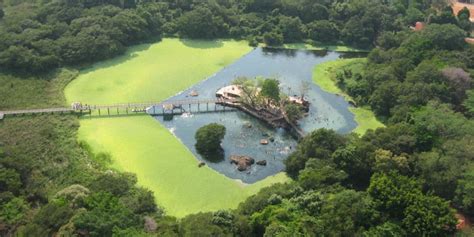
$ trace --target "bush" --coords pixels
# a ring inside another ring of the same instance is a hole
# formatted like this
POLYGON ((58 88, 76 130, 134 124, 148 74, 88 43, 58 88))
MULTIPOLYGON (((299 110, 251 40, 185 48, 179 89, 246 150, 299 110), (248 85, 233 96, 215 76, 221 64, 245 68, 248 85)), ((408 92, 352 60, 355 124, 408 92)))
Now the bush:
POLYGON ((269 46, 278 46, 283 44, 283 36, 281 33, 275 32, 268 32, 263 35, 264 41, 265 44, 269 46))
POLYGON ((198 129, 195 135, 196 142, 195 146, 197 151, 202 155, 208 158, 216 154, 221 153, 222 149, 220 145, 221 141, 224 137, 226 132, 226 128, 222 125, 216 123, 212 123, 198 129))

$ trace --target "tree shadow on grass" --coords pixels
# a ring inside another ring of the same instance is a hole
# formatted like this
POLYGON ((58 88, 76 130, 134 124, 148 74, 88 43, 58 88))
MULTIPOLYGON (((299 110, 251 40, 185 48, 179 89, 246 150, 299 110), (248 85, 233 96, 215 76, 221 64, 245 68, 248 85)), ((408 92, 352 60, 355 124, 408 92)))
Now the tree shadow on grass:
POLYGON ((193 48, 204 49, 218 48, 223 47, 224 43, 220 40, 202 40, 184 39, 180 39, 180 42, 184 44, 185 46, 193 48))

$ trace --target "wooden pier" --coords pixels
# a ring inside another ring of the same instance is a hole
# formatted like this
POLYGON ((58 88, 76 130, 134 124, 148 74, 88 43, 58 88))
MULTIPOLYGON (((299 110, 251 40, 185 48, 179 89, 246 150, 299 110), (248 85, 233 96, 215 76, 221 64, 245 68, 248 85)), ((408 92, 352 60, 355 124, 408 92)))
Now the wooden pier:
POLYGON ((191 99, 187 100, 178 100, 159 102, 120 103, 116 104, 102 104, 98 105, 80 104, 76 104, 68 108, 64 107, 56 108, 33 109, 2 111, 0 111, 0 120, 10 116, 32 115, 39 114, 65 114, 69 113, 82 115, 87 114, 91 115, 93 112, 99 116, 104 115, 122 115, 142 113, 148 113, 155 116, 161 116, 185 113, 186 112, 198 113, 217 112, 223 112, 232 110, 232 108, 226 108, 228 103, 232 103, 235 101, 222 99, 191 99))
POLYGON ((304 134, 298 126, 289 122, 288 118, 284 115, 277 116, 272 114, 266 114, 261 111, 255 110, 246 106, 241 104, 236 100, 220 98, 214 99, 196 99, 178 100, 159 102, 120 103, 116 104, 108 104, 94 105, 75 103, 69 108, 63 107, 55 108, 33 109, 18 110, 4 111, 0 111, 0 120, 4 119, 9 116, 33 115, 38 114, 76 114, 81 115, 98 116, 131 115, 139 113, 146 113, 155 116, 168 116, 177 115, 185 113, 210 113, 231 111, 240 110, 268 124, 273 127, 280 127, 294 130, 300 139, 304 134))

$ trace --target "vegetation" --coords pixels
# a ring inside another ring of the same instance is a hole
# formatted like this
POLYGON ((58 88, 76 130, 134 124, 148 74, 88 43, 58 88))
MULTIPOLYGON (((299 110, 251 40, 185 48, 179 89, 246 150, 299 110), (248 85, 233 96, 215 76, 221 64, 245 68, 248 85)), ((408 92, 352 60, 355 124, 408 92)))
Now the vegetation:
MULTIPOLYGON (((278 174, 254 184, 245 186, 227 178, 208 167, 199 168, 194 155, 167 129, 150 116, 137 116, 106 118, 106 117, 97 118, 81 118, 78 134, 80 142, 89 146, 94 155, 109 154, 114 169, 135 173, 139 184, 147 187, 155 193, 157 203, 162 206, 167 215, 181 218, 188 214, 223 209, 234 208, 249 196, 255 194, 261 188, 275 183, 288 181, 285 174, 278 174)), ((132 48, 125 57, 102 62, 81 74, 65 88, 66 97, 69 103, 76 101, 92 104, 113 103, 120 101, 161 101, 185 89, 216 72, 222 67, 229 64, 251 50, 244 42, 226 41, 204 41, 165 39, 162 42, 145 47, 132 48)))
POLYGON ((295 123, 300 119, 302 118, 304 114, 302 106, 292 103, 288 103, 290 104, 285 105, 284 109, 285 114, 287 115, 290 122, 295 123))
MULTIPOLYGON (((227 179, 205 167, 198 169, 194 158, 169 132, 149 118, 139 116, 101 119, 86 118, 79 121, 72 115, 48 115, 6 119, 0 126, 0 234, 24 236, 69 236, 73 235, 106 236, 310 236, 451 236, 456 230, 456 211, 473 218, 473 152, 474 136, 472 78, 474 66, 474 47, 467 45, 463 39, 472 28, 465 10, 455 17, 444 1, 319 1, 299 0, 199 1, 162 1, 137 3, 133 1, 21 1, 9 0, 4 3, 5 15, 0 18, 0 70, 43 75, 22 79, 9 75, 0 74, 0 109, 66 104, 65 98, 60 92, 76 73, 73 69, 51 70, 62 66, 89 63, 124 52, 125 46, 159 37, 163 34, 205 38, 224 37, 247 38, 252 43, 265 42, 272 44, 299 42, 307 39, 332 42, 336 41, 359 47, 374 47, 364 65, 339 68, 330 78, 340 90, 351 97, 358 106, 369 106, 386 126, 357 135, 341 135, 326 129, 314 131, 303 139, 286 161, 286 171, 293 180, 265 188, 252 197, 261 187, 286 179, 281 175, 247 187, 227 179), (412 32, 404 29, 421 19, 429 23, 423 30, 412 32), (111 159, 118 170, 135 172, 139 176, 107 169, 106 162, 111 159), (178 220, 165 215, 154 201, 156 197, 169 214, 185 218, 178 220), (137 182, 152 189, 155 194, 137 186, 137 182), (84 142, 78 144, 76 135, 84 142)), ((144 51, 135 58, 130 55, 74 80, 65 92, 69 102, 86 98, 87 84, 91 85, 92 102, 106 103, 118 99, 162 99, 214 72, 250 49, 243 47, 238 51, 224 50, 223 42, 213 42, 204 49, 190 49, 193 53, 210 58, 200 61, 161 49, 159 56, 152 54, 145 62, 176 54, 181 66, 162 70, 146 81, 136 80, 111 65, 121 64, 131 68, 148 54, 144 51), (172 87, 154 86, 141 97, 137 91, 159 81, 172 87), (195 71, 182 70, 182 64, 195 71)), ((268 82, 267 98, 276 101, 273 82, 268 82)), ((181 41, 178 47, 191 48, 194 41, 181 41)))
POLYGON ((158 0, 154 1, 36 1, 10 1, 5 4, 7 15, 0 9, 0 42, 0 69, 25 73, 47 72, 58 67, 88 63, 112 57, 125 52, 126 47, 141 42, 158 40, 164 35, 203 39, 222 38, 233 38, 246 39, 254 45, 263 42, 271 46, 287 43, 299 43, 304 40, 313 45, 342 43, 361 48, 370 48, 374 46, 378 37, 384 32, 394 32, 403 30, 417 21, 428 19, 432 22, 441 24, 448 23, 456 24, 469 33, 472 27, 469 21, 469 12, 461 11, 458 18, 453 16, 450 9, 439 8, 432 10, 430 1, 391 1, 387 3, 383 1, 334 1, 320 0, 236 1, 232 0, 218 1, 180 1, 158 0))
MULTIPOLYGON (((195 135, 196 142, 195 146, 197 151, 206 158, 209 158, 209 156, 214 156, 217 154, 222 154, 221 158, 223 158, 223 150, 221 146, 222 139, 224 138, 226 131, 225 126, 216 123, 212 123, 198 129, 195 135)), ((221 160, 223 159, 218 159, 221 160)))
MULTIPOLYGON (((70 236, 76 230, 93 235, 101 235, 98 233, 111 233, 113 228, 118 229, 139 228, 143 225, 142 218, 147 215, 161 217, 161 210, 156 205, 152 192, 136 186, 136 177, 131 174, 119 174, 115 172, 106 172, 105 167, 95 160, 106 160, 107 156, 100 154, 93 156, 77 143, 77 129, 79 125, 78 119, 72 115, 43 115, 39 116, 10 118, 0 123, 0 222, 2 226, 0 234, 6 236, 16 233, 21 236, 48 236, 56 233, 70 236), (107 210, 109 216, 87 201, 93 199, 101 203, 113 199, 113 206, 117 206, 117 212, 107 210), (100 217, 112 217, 122 223, 92 227, 90 220, 100 217), (74 229, 73 220, 85 220, 87 224, 78 223, 74 229), (122 216, 117 215, 121 211, 122 216)), ((67 83, 76 72, 63 70, 44 78, 19 79, 12 76, 0 75, 1 85, 14 85, 1 87, 2 108, 12 108, 39 106, 57 106, 65 103, 62 91, 67 83)))
MULTIPOLYGON (((313 81, 322 89, 327 92, 344 96, 345 100, 355 104, 354 99, 341 89, 338 85, 338 77, 342 76, 344 72, 357 73, 361 76, 367 59, 361 58, 356 58, 354 59, 340 59, 323 63, 316 66, 313 72, 313 81)), ((356 107, 350 107, 349 110, 354 114, 355 118, 354 118, 358 125, 353 132, 363 136, 367 130, 372 129, 374 130, 384 126, 375 116, 373 112, 368 108, 360 105, 356 107)), ((348 81, 347 83, 352 83, 348 81)))
POLYGON ((85 70, 65 88, 65 93, 68 103, 77 101, 90 104, 102 104, 132 101, 160 101, 170 97, 218 71, 223 67, 230 64, 251 50, 243 41, 212 41, 164 39, 160 43, 133 47, 127 51, 126 55, 99 63, 85 70))

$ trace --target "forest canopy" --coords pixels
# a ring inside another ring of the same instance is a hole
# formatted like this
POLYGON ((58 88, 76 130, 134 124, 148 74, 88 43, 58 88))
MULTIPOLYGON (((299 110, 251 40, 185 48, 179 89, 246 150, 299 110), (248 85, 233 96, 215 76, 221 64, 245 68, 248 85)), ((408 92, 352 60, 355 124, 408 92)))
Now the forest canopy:
POLYGON ((430 1, 392 1, 388 2, 372 0, 352 1, 303 0, 258 1, 254 0, 240 1, 233 0, 207 1, 175 1, 167 0, 145 1, 80 1, 76 1, 41 1, 23 4, 13 1, 7 1, 8 10, 0 23, 0 69, 26 73, 46 72, 61 66, 73 66, 97 61, 123 53, 126 47, 140 42, 155 41, 164 36, 211 39, 220 38, 232 38, 245 39, 254 45, 261 42, 271 45, 304 41, 315 44, 343 44, 367 49, 375 46, 379 38, 391 32, 403 31, 416 22, 425 20, 440 24, 452 23, 469 32, 472 26, 469 21, 469 12, 461 12, 457 19, 450 10, 433 11, 430 1))
MULTIPOLYGON (((474 217, 474 90, 471 83, 474 73, 474 46, 466 44, 465 39, 472 31, 469 11, 463 10, 455 17, 446 1, 438 0, 336 0, 145 0, 141 1, 125 0, 79 0, 39 1, 5 0, 0 8, 0 71, 20 74, 53 73, 57 68, 82 66, 123 53, 128 46, 169 37, 210 39, 225 38, 245 39, 252 45, 263 43, 273 47, 286 43, 343 44, 370 50, 367 63, 357 70, 350 67, 334 70, 337 86, 354 100, 354 106, 369 107, 386 126, 361 135, 351 134, 342 135, 330 129, 315 130, 303 138, 285 161, 285 170, 292 181, 265 188, 239 205, 238 209, 194 214, 179 220, 169 216, 156 204, 153 192, 137 186, 136 175, 108 170, 109 155, 102 153, 93 155, 86 144, 77 143, 78 120, 72 115, 57 116, 49 115, 4 121, 0 134, 0 235, 39 236, 64 235, 99 236, 452 236, 456 231, 458 221, 455 214, 462 214, 469 218, 474 217), (409 29, 419 20, 425 23, 422 31, 409 29)), ((63 87, 77 75, 62 68, 56 81, 36 80, 38 92, 51 99, 48 105, 64 104, 63 87)), ((276 103, 281 99, 274 92, 278 85, 277 81, 268 81, 263 92, 276 103)), ((216 148, 226 129, 218 126, 212 148, 216 148)), ((12 83, 0 87, 22 92, 12 83)))

